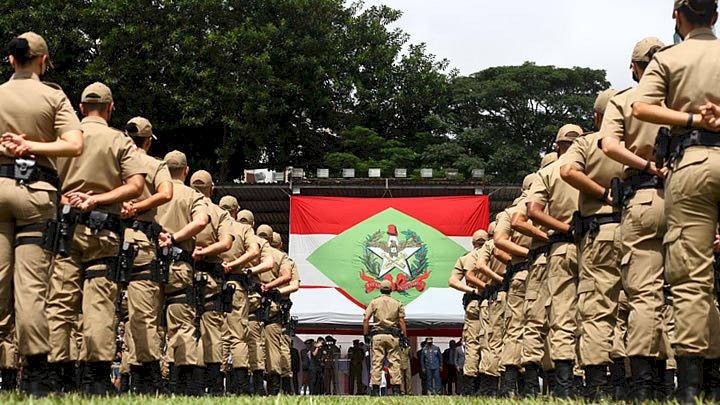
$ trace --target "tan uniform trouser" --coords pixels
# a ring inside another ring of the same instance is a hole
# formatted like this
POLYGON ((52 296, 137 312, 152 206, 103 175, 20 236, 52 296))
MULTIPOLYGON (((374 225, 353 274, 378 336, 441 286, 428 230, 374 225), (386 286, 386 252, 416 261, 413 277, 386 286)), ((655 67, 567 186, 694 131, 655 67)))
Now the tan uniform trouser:
POLYGON ((566 244, 551 251, 548 263, 547 283, 551 301, 549 317, 549 324, 550 356, 553 361, 562 360, 574 361, 576 357, 577 301, 578 268, 577 251, 575 244, 566 244))
POLYGON ((500 291, 496 300, 490 301, 488 305, 488 321, 486 331, 486 335, 487 345, 481 348, 480 373, 482 374, 499 377, 503 369, 500 363, 500 358, 503 347, 503 339, 505 328, 504 313, 506 293, 500 291))
POLYGON ((411 370, 409 364, 403 363, 401 369, 401 377, 402 375, 401 384, 401 393, 405 395, 410 395, 412 392, 412 379, 411 370))
MULTIPOLYGON (((127 293, 129 326, 126 324, 126 332, 130 333, 135 355, 130 359, 131 364, 153 362, 157 361, 161 358, 160 341, 158 330, 164 297, 160 284, 148 280, 133 281, 128 284, 127 293)), ((138 248, 138 254, 133 265, 139 267, 147 265, 156 259, 155 247, 143 233, 129 230, 126 234, 126 241, 136 244, 138 248)), ((138 274, 146 275, 151 272, 147 271, 138 274)))
POLYGON ((228 331, 229 350, 233 360, 233 368, 249 368, 248 335, 248 299, 247 292, 241 288, 239 283, 235 282, 228 282, 236 286, 235 293, 233 297, 233 311, 227 315, 226 320, 228 331))
POLYGON ((674 352, 671 345, 671 342, 675 332, 675 327, 673 315, 673 307, 671 303, 669 303, 663 306, 663 340, 662 344, 663 348, 663 353, 667 354, 667 369, 673 370, 677 368, 677 364, 674 357, 674 352))
POLYGON ((638 191, 627 203, 623 210, 622 225, 622 275, 624 288, 628 296, 629 310, 627 340, 627 356, 667 357, 662 343, 666 336, 663 326, 662 308, 664 303, 663 289, 664 279, 664 251, 662 243, 663 235, 667 232, 664 211, 664 190, 647 189, 638 191))
POLYGON ((590 233, 586 234, 580 244, 580 278, 577 290, 578 299, 579 331, 579 351, 580 355, 579 363, 582 367, 589 366, 610 364, 613 341, 613 333, 617 320, 617 305, 621 286, 620 267, 620 245, 615 242, 616 233, 619 229, 619 224, 606 224, 601 226, 598 234, 593 237, 590 233))
POLYGON ((546 298, 543 293, 546 292, 547 260, 546 256, 542 255, 536 259, 529 271, 526 283, 526 289, 524 306, 523 310, 525 319, 523 333, 522 364, 541 364, 545 351, 545 343, 547 339, 548 329, 548 318, 545 304, 546 298))
MULTIPOLYGON (((115 358, 116 342, 116 330, 115 303, 118 292, 117 285, 104 277, 89 278, 83 282, 84 277, 82 264, 99 258, 117 257, 119 250, 119 236, 104 230, 94 236, 86 226, 78 225, 75 230, 73 242, 68 257, 56 256, 54 268, 52 272, 50 290, 48 300, 48 314, 51 348, 49 358, 50 362, 62 362, 73 361, 70 350, 72 325, 76 321, 81 307, 83 315, 83 351, 82 360, 93 362, 98 361, 111 361, 115 358)), ((89 267, 89 270, 107 270, 107 266, 101 264, 89 267)))
POLYGON ((691 147, 684 151, 683 157, 677 161, 666 182, 666 213, 668 230, 664 238, 666 249, 665 276, 671 288, 674 301, 675 335, 673 346, 676 356, 704 356, 708 358, 720 358, 720 316, 714 302, 713 245, 718 219, 718 203, 720 199, 720 148, 691 147))
POLYGON ((524 319, 524 310, 523 312, 526 284, 526 280, 528 273, 526 270, 516 273, 510 283, 505 304, 505 333, 503 339, 503 349, 501 353, 501 364, 505 366, 521 366, 522 354, 524 319))
POLYGON ((260 303, 261 299, 259 295, 253 295, 249 297, 249 308, 248 337, 249 362, 251 371, 265 371, 265 345, 264 328, 262 322, 256 320, 254 312, 260 308, 260 303))
POLYGON ((279 323, 270 323, 264 326, 264 330, 266 359, 265 369, 267 373, 281 375, 283 371, 282 368, 282 361, 285 336, 282 331, 282 325, 279 323))
MULTIPOLYGON (((223 311, 206 310, 202 316, 201 324, 204 359, 204 363, 222 363, 223 359, 223 326, 225 322, 226 315, 223 311)), ((207 275, 208 282, 205 289, 206 300, 217 294, 221 291, 221 284, 211 276, 207 275)), ((206 305, 210 305, 209 300, 206 305)))
POLYGON ((16 350, 23 356, 46 353, 50 350, 48 322, 46 308, 46 298, 48 290, 52 256, 37 245, 29 245, 14 246, 16 237, 25 236, 35 237, 41 236, 39 232, 17 234, 16 227, 45 222, 56 215, 56 192, 52 191, 37 190, 18 185, 15 180, 0 177, 0 368, 16 368, 16 350))
MULTIPOLYGON (((203 346, 200 341, 196 341, 194 336, 195 332, 194 320, 195 316, 195 308, 188 303, 169 303, 167 307, 168 351, 171 360, 177 366, 193 365, 204 366, 204 357, 203 346)), ((187 287, 192 286, 192 269, 189 263, 175 262, 171 267, 168 284, 165 289, 167 297, 177 293, 185 294, 187 287)))
POLYGON ((400 365, 400 355, 399 338, 393 336, 388 334, 377 334, 372 337, 372 358, 371 385, 380 385, 384 361, 387 356, 390 378, 390 385, 400 385, 402 379, 400 365))
POLYGON ((615 326, 613 332, 613 337, 612 350, 610 356, 613 359, 619 359, 627 357, 626 350, 627 321, 629 312, 628 301, 625 292, 621 289, 619 293, 615 326))
POLYGON ((283 333, 282 347, 281 348, 282 354, 280 366, 281 368, 281 377, 293 377, 292 366, 291 350, 292 342, 292 337, 285 333, 283 333))
POLYGON ((478 375, 478 371, 480 359, 480 351, 481 347, 480 342, 481 328, 479 300, 473 300, 465 309, 465 315, 462 338, 465 346, 465 362, 463 370, 464 375, 474 377, 478 375))

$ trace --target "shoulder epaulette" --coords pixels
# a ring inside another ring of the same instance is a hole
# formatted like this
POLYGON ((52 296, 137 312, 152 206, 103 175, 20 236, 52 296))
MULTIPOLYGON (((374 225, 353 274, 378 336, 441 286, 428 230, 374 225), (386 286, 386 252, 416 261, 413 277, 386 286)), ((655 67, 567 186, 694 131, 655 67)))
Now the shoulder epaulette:
POLYGON ((656 53, 656 54, 662 52, 675 46, 675 44, 672 44, 668 45, 659 49, 656 53))
POLYGON ((620 95, 624 93, 625 93, 633 88, 634 87, 629 87, 616 93, 615 96, 620 95))
POLYGON ((43 81, 42 83, 49 87, 53 88, 53 89, 62 91, 62 88, 58 84, 50 82, 43 81))

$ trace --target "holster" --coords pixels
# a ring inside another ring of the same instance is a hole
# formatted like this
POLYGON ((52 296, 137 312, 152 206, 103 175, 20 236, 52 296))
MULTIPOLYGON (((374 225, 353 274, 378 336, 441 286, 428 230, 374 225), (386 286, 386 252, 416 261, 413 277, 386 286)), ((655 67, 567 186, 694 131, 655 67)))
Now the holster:
POLYGON ((583 222, 581 212, 576 210, 573 214, 571 222, 571 232, 574 238, 574 243, 578 245, 581 241, 586 231, 583 227, 583 222))
POLYGON ((612 202, 614 207, 619 207, 623 206, 624 195, 623 191, 622 180, 618 177, 614 177, 611 181, 610 194, 612 202))
POLYGON ((161 225, 156 222, 152 221, 150 222, 138 220, 129 220, 131 221, 126 221, 125 226, 139 232, 141 232, 152 242, 156 244, 158 243, 159 236, 163 229, 161 225))
POLYGON ((669 129, 665 127, 661 127, 658 131, 655 142, 655 151, 656 167, 660 168, 669 165, 669 159, 671 151, 670 148, 670 142, 671 138, 669 129))
POLYGON ((197 342, 201 336, 201 324, 202 316, 205 310, 205 295, 204 291, 208 281, 207 275, 198 272, 194 272, 192 285, 187 289, 187 302, 195 308, 194 326, 195 328, 194 336, 197 342))
POLYGON ((176 262, 183 262, 194 266, 194 261, 190 253, 178 247, 173 246, 171 247, 165 247, 158 250, 158 263, 159 279, 166 285, 169 281, 169 277, 171 266, 176 262))
POLYGON ((631 177, 621 183, 622 193, 622 207, 635 195, 638 190, 651 189, 664 189, 664 180, 657 176, 646 173, 640 173, 631 177))
POLYGON ((75 229, 80 219, 81 212, 72 208, 70 205, 63 205, 59 213, 58 226, 58 234, 55 242, 53 251, 63 257, 67 257, 72 247, 75 229))
POLYGON ((469 305, 474 301, 479 301, 481 297, 477 294, 473 293, 464 293, 462 299, 463 308, 466 310, 469 305))
POLYGON ((226 275, 226 280, 236 282, 249 294, 258 293, 261 293, 260 284, 255 281, 252 277, 253 276, 243 273, 240 274, 233 273, 226 275))
POLYGON ((584 233, 580 236, 581 240, 587 233, 593 240, 597 235, 602 225, 613 223, 620 223, 621 220, 620 213, 616 212, 611 214, 603 214, 590 216, 586 217, 582 217, 582 229, 584 233))

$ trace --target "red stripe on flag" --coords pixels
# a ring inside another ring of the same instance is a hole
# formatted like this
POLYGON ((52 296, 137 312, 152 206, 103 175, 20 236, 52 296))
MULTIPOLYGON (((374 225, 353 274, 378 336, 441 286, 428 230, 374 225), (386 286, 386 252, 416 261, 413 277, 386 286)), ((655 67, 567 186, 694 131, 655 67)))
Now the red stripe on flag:
POLYGON ((418 198, 360 198, 292 196, 290 212, 290 234, 339 234, 366 219, 389 208, 393 208, 422 222, 438 230, 447 236, 471 236, 477 229, 487 229, 489 222, 490 202, 487 196, 424 197, 418 198))

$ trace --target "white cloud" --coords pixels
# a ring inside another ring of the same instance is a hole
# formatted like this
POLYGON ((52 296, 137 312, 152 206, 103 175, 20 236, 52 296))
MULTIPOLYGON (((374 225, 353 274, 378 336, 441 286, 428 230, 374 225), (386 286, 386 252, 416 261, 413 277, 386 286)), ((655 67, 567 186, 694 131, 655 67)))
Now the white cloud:
POLYGON ((365 0, 365 6, 384 4, 404 12, 397 26, 409 34, 411 43, 426 42, 429 52, 450 61, 451 67, 459 69, 462 74, 469 74, 491 66, 520 64, 527 60, 538 64, 568 67, 579 66, 607 70, 610 83, 619 89, 634 85, 628 65, 634 44, 646 36, 656 36, 668 44, 672 43, 674 28, 671 0, 515 0, 365 0))

